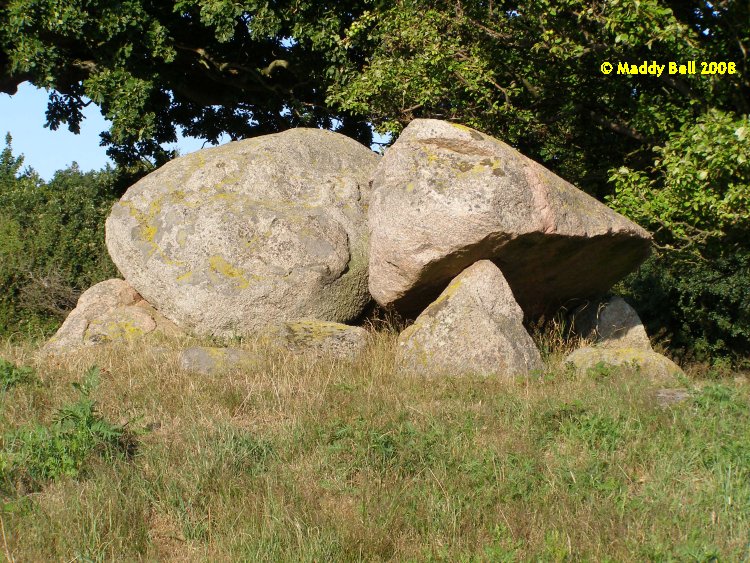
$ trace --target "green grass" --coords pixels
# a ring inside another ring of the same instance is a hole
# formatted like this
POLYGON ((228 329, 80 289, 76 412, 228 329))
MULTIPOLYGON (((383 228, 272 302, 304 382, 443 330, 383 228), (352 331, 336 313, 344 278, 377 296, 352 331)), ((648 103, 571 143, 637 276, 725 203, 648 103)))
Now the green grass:
POLYGON ((41 384, 20 383, 6 390, 0 420, 5 436, 36 424, 50 430, 64 409, 85 399, 73 384, 94 364, 101 367, 100 384, 87 388, 95 419, 124 432, 135 418, 146 429, 122 456, 117 441, 87 450, 78 472, 37 479, 37 488, 6 487, 1 502, 3 552, 8 559, 35 560, 482 561, 743 561, 750 557, 750 387, 743 379, 691 380, 692 396, 685 402, 665 407, 656 404, 656 388, 635 369, 598 369, 579 376, 561 367, 551 353, 544 374, 529 380, 506 381, 496 378, 422 378, 399 372, 392 364, 394 337, 386 334, 376 337, 366 355, 355 363, 305 359, 268 351, 256 368, 208 377, 181 372, 174 352, 150 352, 141 348, 95 349, 65 360, 35 361, 31 345, 0 345, 0 355, 17 365, 33 365, 41 384))

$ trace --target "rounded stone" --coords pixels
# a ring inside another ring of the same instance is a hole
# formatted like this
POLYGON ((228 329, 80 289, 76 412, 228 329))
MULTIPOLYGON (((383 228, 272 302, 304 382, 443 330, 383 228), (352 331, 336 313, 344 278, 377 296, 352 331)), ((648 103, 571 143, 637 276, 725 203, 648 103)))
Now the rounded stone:
POLYGON ((584 374, 600 365, 619 367, 631 367, 650 380, 661 383, 676 383, 686 376, 679 366, 664 356, 653 351, 640 348, 626 348, 585 347, 574 351, 566 357, 565 363, 571 363, 579 374, 584 374))
POLYGON ((316 129, 295 129, 200 151, 173 160, 133 185, 114 207, 106 223, 106 241, 111 257, 128 282, 157 310, 182 328, 200 334, 227 336, 250 333, 274 323, 306 317, 344 323, 357 317, 370 300, 367 285, 367 248, 366 213, 369 197, 369 179, 379 157, 366 147, 343 135, 316 129))
POLYGON ((491 261, 483 260, 472 265, 455 278, 434 302, 427 307, 411 326, 405 329, 399 336, 398 359, 403 367, 424 375, 498 375, 502 377, 527 376, 542 369, 543 365, 539 351, 523 325, 523 313, 501 271, 491 261))

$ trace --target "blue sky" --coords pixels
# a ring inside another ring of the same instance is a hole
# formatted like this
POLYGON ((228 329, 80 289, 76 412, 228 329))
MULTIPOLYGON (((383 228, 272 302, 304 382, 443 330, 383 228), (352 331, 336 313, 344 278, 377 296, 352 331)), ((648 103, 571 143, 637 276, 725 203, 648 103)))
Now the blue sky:
MULTIPOLYGON (((5 133, 10 132, 13 138, 12 146, 14 155, 24 154, 24 166, 30 166, 45 179, 50 179, 55 171, 66 168, 75 161, 83 171, 102 168, 110 161, 106 154, 104 147, 99 146, 99 133, 109 128, 108 123, 93 103, 84 110, 85 118, 81 124, 81 133, 76 135, 68 131, 64 126, 56 131, 52 131, 44 127, 48 95, 46 91, 36 88, 28 83, 22 83, 16 95, 12 96, 0 93, 0 142, 4 148, 5 133)), ((182 154, 200 149, 203 144, 202 140, 184 138, 176 144, 182 154)))

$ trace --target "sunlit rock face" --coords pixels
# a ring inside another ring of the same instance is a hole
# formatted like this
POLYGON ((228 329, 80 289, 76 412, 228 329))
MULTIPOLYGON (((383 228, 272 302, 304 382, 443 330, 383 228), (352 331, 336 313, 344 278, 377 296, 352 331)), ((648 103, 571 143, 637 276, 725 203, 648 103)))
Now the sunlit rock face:
POLYGON ((153 306, 179 326, 194 333, 226 336, 248 333, 277 322, 305 318, 344 322, 356 318, 371 299, 367 287, 367 242, 366 211, 369 199, 369 180, 379 159, 371 150, 345 136, 324 130, 300 128, 204 150, 173 160, 133 185, 114 207, 106 223, 106 244, 112 259, 130 285, 153 306))

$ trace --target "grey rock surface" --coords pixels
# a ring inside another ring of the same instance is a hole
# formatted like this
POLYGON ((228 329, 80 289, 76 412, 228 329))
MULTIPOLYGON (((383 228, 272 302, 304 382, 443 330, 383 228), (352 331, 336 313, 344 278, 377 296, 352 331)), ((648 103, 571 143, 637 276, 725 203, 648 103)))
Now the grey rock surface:
POLYGON ((684 376, 683 371, 673 362, 664 356, 653 351, 640 348, 615 348, 585 347, 574 351, 565 358, 565 363, 572 363, 579 374, 585 374, 592 369, 596 369, 598 365, 631 367, 638 370, 642 374, 653 381, 663 383, 674 383, 684 376))
POLYGON ((302 319, 282 323, 270 330, 270 336, 277 345, 297 353, 310 353, 317 356, 331 356, 344 359, 352 359, 365 350, 369 339, 368 332, 363 328, 343 324, 312 319, 302 319))
POLYGON ((370 292, 381 305, 392 306, 406 313, 417 313, 436 297, 457 274, 478 260, 490 259, 499 266, 528 318, 552 311, 572 299, 587 299, 603 295, 614 283, 641 263, 650 251, 651 237, 646 231, 504 143, 469 128, 438 120, 418 119, 411 122, 380 162, 373 177, 372 201, 369 210, 370 242, 370 292))
POLYGON ((455 278, 433 303, 422 312, 413 324, 402 332, 398 340, 398 361, 406 368, 427 375, 462 375, 467 374, 498 375, 507 377, 524 376, 543 368, 540 353, 522 323, 523 313, 501 271, 491 261, 483 260, 472 265, 455 278))
POLYGON ((588 304, 576 314, 575 319, 576 330, 579 334, 595 343, 597 347, 616 348, 637 348, 647 350, 653 350, 650 341, 640 318, 635 310, 620 297, 616 296, 601 301, 588 304))
POLYGON ((680 388, 668 388, 656 390, 656 400, 658 405, 664 407, 686 401, 690 398, 692 394, 688 389, 680 388))
POLYGON ((191 347, 180 351, 178 359, 181 370, 197 373, 204 375, 214 375, 231 370, 240 368, 252 364, 255 358, 251 353, 243 350, 232 348, 210 347, 191 347))
POLYGON ((224 336, 247 334, 275 323, 307 317, 343 322, 356 318, 371 299, 367 289, 367 242, 366 211, 369 200, 369 179, 380 157, 367 148, 345 136, 327 131, 300 128, 199 151, 173 160, 133 185, 114 207, 106 223, 106 243, 112 259, 129 283, 161 313, 189 332, 224 336))

